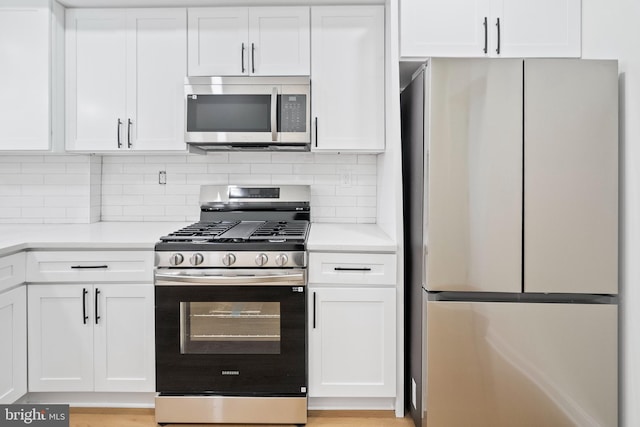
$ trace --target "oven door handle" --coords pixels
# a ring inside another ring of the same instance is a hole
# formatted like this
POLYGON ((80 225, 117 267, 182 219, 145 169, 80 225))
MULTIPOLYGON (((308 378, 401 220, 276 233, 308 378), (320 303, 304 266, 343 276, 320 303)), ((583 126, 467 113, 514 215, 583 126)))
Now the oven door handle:
POLYGON ((168 274, 158 273, 155 274, 155 282, 156 286, 161 286, 182 285, 186 284, 210 286, 225 285, 231 285, 238 286, 245 285, 249 286, 256 285, 274 286, 279 285, 305 285, 305 276, 304 272, 299 272, 301 273, 263 276, 258 275, 254 276, 242 275, 233 276, 227 275, 218 275, 204 276, 168 274))

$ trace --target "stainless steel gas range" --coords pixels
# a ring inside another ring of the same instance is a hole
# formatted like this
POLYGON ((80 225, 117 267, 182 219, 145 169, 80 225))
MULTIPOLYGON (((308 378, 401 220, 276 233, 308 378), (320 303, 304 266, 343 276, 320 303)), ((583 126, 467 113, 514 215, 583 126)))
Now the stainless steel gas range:
POLYGON ((307 257, 305 249, 310 217, 309 186, 202 186, 200 195, 201 215, 199 222, 161 238, 155 247, 156 385, 156 422, 160 424, 173 423, 256 423, 305 424, 307 419, 307 315, 306 311, 307 257))

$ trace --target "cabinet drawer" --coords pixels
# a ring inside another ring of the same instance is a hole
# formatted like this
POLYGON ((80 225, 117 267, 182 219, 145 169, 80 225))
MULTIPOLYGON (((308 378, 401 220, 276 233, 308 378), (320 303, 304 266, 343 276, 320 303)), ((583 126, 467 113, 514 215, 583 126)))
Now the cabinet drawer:
POLYGON ((309 258, 309 283, 348 284, 381 285, 396 285, 396 254, 334 253, 310 253, 309 258))
POLYGON ((27 253, 27 282, 108 282, 115 281, 138 282, 153 282, 153 251, 148 251, 36 251, 27 253))
POLYGON ((19 284, 25 282, 25 253, 23 252, 18 253, 0 258, 0 292, 19 284))

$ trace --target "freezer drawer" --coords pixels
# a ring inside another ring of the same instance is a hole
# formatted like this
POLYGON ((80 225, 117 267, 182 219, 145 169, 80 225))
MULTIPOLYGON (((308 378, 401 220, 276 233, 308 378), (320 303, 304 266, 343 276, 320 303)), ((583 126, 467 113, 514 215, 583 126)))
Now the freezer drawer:
POLYGON ((425 296, 426 317, 423 361, 426 365, 423 397, 426 410, 422 424, 431 427, 494 427, 617 426, 617 322, 617 304, 587 304, 484 302, 453 302, 427 301, 425 296))

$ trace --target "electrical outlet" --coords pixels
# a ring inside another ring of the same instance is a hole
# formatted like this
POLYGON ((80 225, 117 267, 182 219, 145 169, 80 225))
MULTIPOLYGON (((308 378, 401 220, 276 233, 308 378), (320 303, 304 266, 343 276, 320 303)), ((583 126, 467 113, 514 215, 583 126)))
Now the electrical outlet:
POLYGON ((159 175, 158 182, 160 184, 166 184, 166 171, 159 171, 159 175))
POLYGON ((347 169, 340 169, 342 170, 338 170, 339 184, 342 187, 350 187, 352 186, 353 178, 353 174, 351 170, 347 169))

